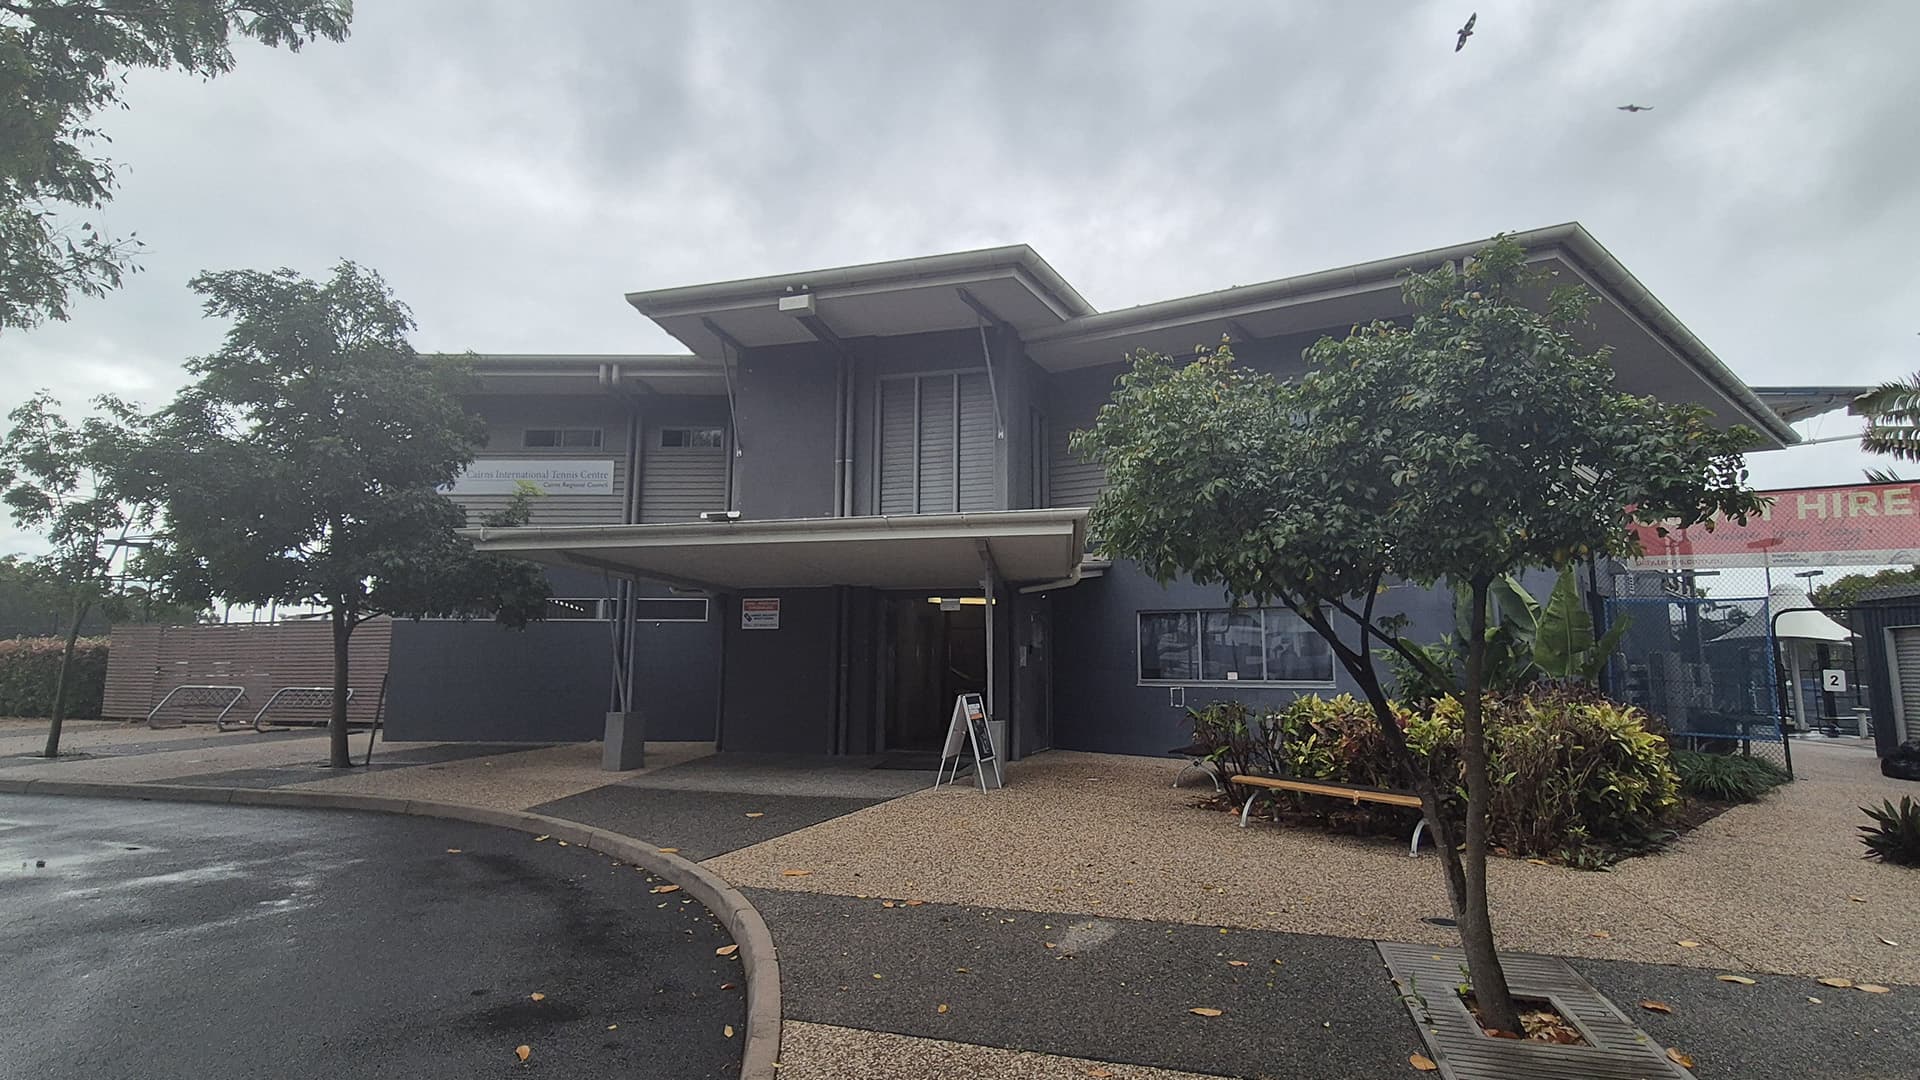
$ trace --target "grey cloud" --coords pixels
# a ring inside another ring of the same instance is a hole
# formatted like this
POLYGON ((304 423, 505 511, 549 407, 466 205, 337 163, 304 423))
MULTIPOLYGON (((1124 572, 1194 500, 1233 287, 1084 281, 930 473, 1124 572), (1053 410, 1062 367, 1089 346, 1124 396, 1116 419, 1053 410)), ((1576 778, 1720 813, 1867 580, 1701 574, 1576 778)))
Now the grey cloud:
MULTIPOLYGON (((106 117, 127 184, 105 220, 150 242, 147 270, 116 296, 78 306, 74 323, 0 337, 0 409, 44 384, 74 403, 107 389, 161 401, 180 380, 179 362, 219 341, 184 284, 198 269, 288 265, 316 274, 343 256, 380 268, 419 316, 421 347, 510 351, 675 350, 679 347, 623 305, 622 291, 1017 241, 1031 242, 1099 306, 1113 307, 1292 274, 1573 218, 1585 223, 1733 367, 1752 382, 1873 381, 1920 367, 1920 305, 1907 250, 1920 230, 1920 190, 1912 186, 1920 76, 1903 45, 1920 33, 1920 9, 1898 0, 1833 5, 1813 20, 1800 2, 1570 5, 1481 0, 1478 33, 1462 54, 1450 51, 1462 6, 1113 2, 488 3, 362 4, 352 38, 292 55, 246 47, 234 75, 210 83, 145 73, 132 79, 131 111, 106 117), (1656 108, 1632 117, 1613 108, 1630 99, 1656 108)), ((1755 457, 1761 483, 1850 479, 1862 459, 1846 445, 1755 457)))

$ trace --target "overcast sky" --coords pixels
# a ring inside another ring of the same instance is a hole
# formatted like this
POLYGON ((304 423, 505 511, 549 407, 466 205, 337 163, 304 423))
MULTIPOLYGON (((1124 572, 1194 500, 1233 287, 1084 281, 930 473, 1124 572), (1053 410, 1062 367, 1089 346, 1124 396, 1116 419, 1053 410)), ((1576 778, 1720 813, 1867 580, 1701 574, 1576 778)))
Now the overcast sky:
MULTIPOLYGON (((622 303, 622 292, 1016 242, 1030 243, 1097 307, 1108 309, 1484 238, 1494 232, 1579 220, 1740 375, 1753 384, 1870 383, 1920 369, 1920 182, 1919 4, 1904 0, 1812 6, 1802 2, 1549 4, 1479 0, 1476 36, 1456 55, 1452 33, 1476 4, 1107 2, 503 3, 360 0, 351 38, 292 54, 243 45, 234 74, 211 82, 143 72, 130 79, 127 110, 102 116, 124 184, 104 221, 149 243, 144 272, 107 299, 77 303, 71 322, 0 336, 0 411, 44 385, 73 405, 106 390, 160 403, 182 382, 181 359, 213 348, 225 328, 202 317, 186 282, 199 269, 292 267, 315 276, 345 257, 379 269, 419 318, 419 348, 511 352, 681 352, 682 348, 622 303)), ((1866 459, 1844 443, 1753 456, 1761 487, 1853 481, 1866 459)), ((1852 431, 1857 422, 1838 415, 1801 427, 1816 436, 1852 431)), ((0 524, 0 552, 29 543, 0 524)))

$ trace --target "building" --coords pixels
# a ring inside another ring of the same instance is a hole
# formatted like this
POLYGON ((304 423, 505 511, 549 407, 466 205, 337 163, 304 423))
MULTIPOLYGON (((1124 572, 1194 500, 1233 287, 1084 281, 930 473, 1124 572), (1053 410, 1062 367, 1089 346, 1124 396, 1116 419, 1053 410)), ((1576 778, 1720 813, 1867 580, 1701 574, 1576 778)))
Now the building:
MULTIPOLYGON (((835 754, 915 753, 937 747, 957 692, 984 691, 1003 747, 1015 757, 1052 747, 1153 754, 1185 741, 1183 706, 1229 695, 1265 705, 1344 686, 1326 647, 1286 612, 1229 610, 1219 590, 1178 583, 1166 588, 1087 549, 1084 523, 1103 476, 1067 451, 1069 433, 1090 423, 1134 349, 1179 355, 1227 339, 1242 362, 1281 374, 1300 371, 1304 347, 1366 321, 1403 315, 1398 275, 1471 254, 1477 243, 1108 312, 1097 311, 1029 247, 1016 246, 629 294, 626 301, 689 348, 684 356, 481 356, 478 407, 490 426, 490 445, 454 492, 476 511, 495 505, 524 480, 543 488, 529 528, 474 531, 477 547, 550 563, 556 614, 575 615, 517 633, 474 624, 450 634, 395 625, 389 728, 393 738, 594 738, 607 731, 612 765, 643 717, 647 738, 714 738, 723 749, 835 754)), ((1583 229, 1572 223, 1517 235, 1537 266, 1594 291, 1593 338, 1610 346, 1623 389, 1704 405, 1723 421, 1751 425, 1768 449, 1794 443, 1793 430, 1583 229)), ((1450 626, 1450 599, 1404 586, 1388 597, 1422 635, 1450 626)))

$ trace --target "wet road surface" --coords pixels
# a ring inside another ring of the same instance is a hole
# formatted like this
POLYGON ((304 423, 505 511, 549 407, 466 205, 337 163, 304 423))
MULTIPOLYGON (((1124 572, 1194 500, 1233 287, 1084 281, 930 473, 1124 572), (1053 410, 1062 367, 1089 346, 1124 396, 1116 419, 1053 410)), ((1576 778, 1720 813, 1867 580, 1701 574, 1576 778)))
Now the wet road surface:
POLYGON ((731 939, 704 908, 680 892, 652 893, 661 882, 598 854, 504 829, 378 814, 0 795, 0 995, 7 1017, 0 1077, 42 1080, 278 1077, 409 1078, 512 1076, 737 1077, 745 1011, 740 963, 714 953, 731 939))

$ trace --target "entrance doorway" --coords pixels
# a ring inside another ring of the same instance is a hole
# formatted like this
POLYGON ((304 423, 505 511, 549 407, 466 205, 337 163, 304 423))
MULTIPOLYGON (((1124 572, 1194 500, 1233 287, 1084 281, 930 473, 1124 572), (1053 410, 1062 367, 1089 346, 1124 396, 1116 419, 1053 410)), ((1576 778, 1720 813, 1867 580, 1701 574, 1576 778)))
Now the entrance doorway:
POLYGON ((984 596, 935 596, 922 592, 886 594, 886 623, 885 750, 938 751, 950 720, 954 699, 961 693, 984 693, 987 663, 984 596))

